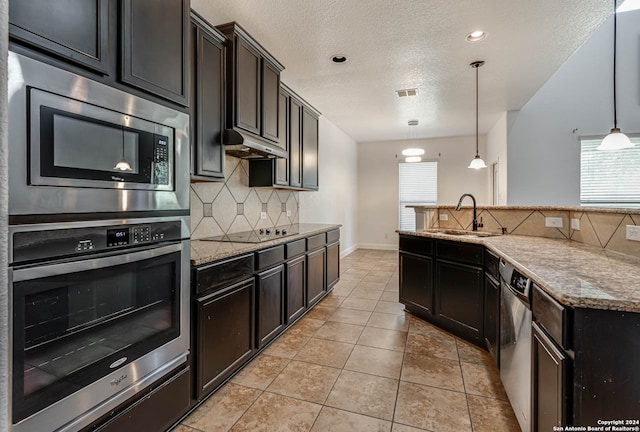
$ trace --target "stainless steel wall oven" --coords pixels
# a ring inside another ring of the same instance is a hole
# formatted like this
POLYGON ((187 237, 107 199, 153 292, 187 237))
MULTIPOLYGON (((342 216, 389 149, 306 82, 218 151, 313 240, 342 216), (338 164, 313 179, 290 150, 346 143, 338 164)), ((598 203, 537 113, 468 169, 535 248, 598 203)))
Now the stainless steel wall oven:
POLYGON ((77 430, 126 400, 138 390, 158 379, 185 361, 189 349, 188 310, 189 259, 188 218, 157 218, 14 226, 10 228, 10 268, 9 272, 12 315, 11 403, 13 430, 21 431, 77 430))

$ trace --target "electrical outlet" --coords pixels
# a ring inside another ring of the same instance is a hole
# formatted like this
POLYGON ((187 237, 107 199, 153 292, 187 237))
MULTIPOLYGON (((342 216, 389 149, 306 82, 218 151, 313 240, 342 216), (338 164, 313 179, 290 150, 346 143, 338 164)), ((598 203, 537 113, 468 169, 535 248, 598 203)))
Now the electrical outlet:
POLYGON ((291 217, 291 211, 289 210, 286 211, 286 216, 289 217, 291 217))
POLYGON ((571 229, 576 230, 580 230, 580 219, 571 218, 571 229))
POLYGON ((562 217, 545 217, 545 227, 563 228, 563 224, 562 217))
POLYGON ((265 212, 261 212, 260 215, 260 219, 265 220, 263 219, 267 219, 267 213, 265 212))
POLYGON ((640 241, 640 226, 632 225, 626 225, 626 239, 629 240, 636 241, 640 241))
POLYGON ((448 214, 444 213, 443 213, 439 215, 439 220, 446 221, 448 220, 448 214))

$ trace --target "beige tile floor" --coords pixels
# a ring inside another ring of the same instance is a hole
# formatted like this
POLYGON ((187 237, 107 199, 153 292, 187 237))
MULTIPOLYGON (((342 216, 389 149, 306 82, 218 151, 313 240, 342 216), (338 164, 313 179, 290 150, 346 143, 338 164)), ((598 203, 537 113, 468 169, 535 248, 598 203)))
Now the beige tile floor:
POLYGON ((385 251, 359 250, 341 260, 341 279, 326 298, 280 337, 176 428, 175 432, 262 431, 402 432, 431 431, 516 432, 519 428, 500 381, 498 371, 486 352, 404 312, 398 300, 397 252, 385 251))

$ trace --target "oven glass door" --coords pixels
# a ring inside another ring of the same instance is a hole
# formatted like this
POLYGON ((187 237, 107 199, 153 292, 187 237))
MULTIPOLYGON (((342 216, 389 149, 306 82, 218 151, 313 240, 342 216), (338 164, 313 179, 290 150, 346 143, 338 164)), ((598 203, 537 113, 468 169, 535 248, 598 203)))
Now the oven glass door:
POLYGON ((179 309, 181 252, 179 244, 119 255, 18 269, 13 270, 13 422, 17 422, 146 354, 180 335, 179 309))
POLYGON ((173 157, 172 129, 138 118, 36 89, 31 89, 31 135, 30 146, 31 168, 30 183, 35 185, 90 187, 112 187, 120 189, 146 189, 173 190, 171 169, 173 157))

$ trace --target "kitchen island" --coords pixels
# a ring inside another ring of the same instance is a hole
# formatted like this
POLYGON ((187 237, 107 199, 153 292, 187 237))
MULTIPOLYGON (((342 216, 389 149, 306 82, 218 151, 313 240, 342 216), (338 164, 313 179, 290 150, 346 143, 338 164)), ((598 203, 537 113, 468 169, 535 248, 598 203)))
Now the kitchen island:
MULTIPOLYGON (((405 302, 409 311, 437 324, 441 322, 438 299, 449 287, 445 284, 438 285, 446 268, 439 263, 449 264, 450 257, 442 260, 438 252, 455 244, 481 247, 511 264, 521 273, 532 280, 535 285, 531 302, 533 311, 533 376, 521 379, 533 378, 533 430, 547 430, 548 425, 596 426, 603 420, 637 420, 640 412, 640 376, 636 366, 640 358, 640 292, 635 288, 640 276, 640 258, 571 241, 528 236, 475 234, 434 229, 413 232, 400 231, 400 257, 401 261, 400 290, 401 302, 404 289, 416 289, 408 284, 416 281, 415 272, 407 266, 406 274, 412 272, 403 284, 403 256, 420 260, 431 270, 421 273, 431 288, 432 307, 420 309, 410 302, 405 302), (421 245, 429 252, 420 254, 421 245)), ((458 297, 461 308, 474 307, 486 314, 490 308, 487 303, 476 301, 489 293, 489 286, 485 283, 483 295, 470 296, 474 303, 464 305, 464 297, 458 297)), ((486 265, 480 257, 471 268, 467 262, 459 266, 464 271, 475 270, 486 265)), ((492 330, 482 327, 486 321, 478 326, 480 334, 492 330)))

